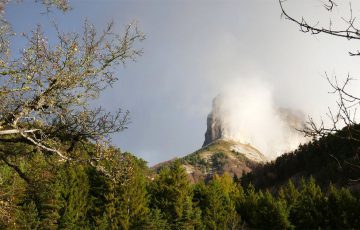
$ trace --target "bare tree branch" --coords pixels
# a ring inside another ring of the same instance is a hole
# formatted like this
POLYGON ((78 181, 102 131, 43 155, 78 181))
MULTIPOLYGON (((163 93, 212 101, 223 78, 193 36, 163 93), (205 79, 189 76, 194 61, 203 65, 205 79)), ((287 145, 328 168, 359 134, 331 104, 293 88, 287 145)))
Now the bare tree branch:
MULTIPOLYGON (((316 25, 311 25, 307 23, 306 19, 302 18, 301 19, 297 19, 293 17, 288 14, 284 7, 284 2, 286 2, 286 0, 279 0, 279 4, 282 12, 282 17, 283 15, 286 19, 291 21, 295 23, 299 26, 301 31, 307 33, 316 34, 323 33, 328 34, 334 36, 346 38, 350 40, 353 39, 359 40, 360 38, 360 34, 359 29, 355 27, 355 18, 352 13, 352 8, 350 3, 350 18, 348 19, 343 19, 348 25, 348 27, 344 29, 333 29, 331 25, 333 24, 330 22, 329 28, 324 28, 326 27, 319 26, 319 23, 314 24, 316 25)), ((328 3, 323 5, 328 11, 332 11, 333 8, 338 5, 333 1, 331 0, 328 0, 328 3)))
MULTIPOLYGON (((302 131, 305 135, 316 139, 330 135, 333 135, 339 138, 354 141, 360 143, 360 130, 359 121, 357 115, 357 111, 360 105, 360 97, 356 96, 353 91, 351 91, 350 86, 354 79, 348 74, 342 82, 338 80, 337 76, 330 78, 326 72, 325 75, 326 79, 331 88, 330 94, 333 94, 337 96, 336 106, 335 109, 328 107, 327 119, 326 123, 322 118, 319 122, 315 122, 313 118, 309 117, 306 126, 302 131)), ((332 20, 329 24, 329 28, 322 27, 319 22, 314 25, 310 25, 302 16, 301 20, 291 16, 287 12, 284 7, 285 0, 279 0, 280 7, 282 12, 282 16, 300 26, 302 32, 314 34, 324 33, 333 36, 345 38, 349 40, 360 40, 360 31, 355 24, 356 18, 353 14, 351 2, 349 4, 349 19, 342 17, 341 20, 346 23, 346 27, 342 29, 334 29, 332 20)), ((338 6, 333 0, 327 0, 323 7, 328 11, 331 11, 338 6)), ((360 164, 357 164, 358 160, 355 159, 355 164, 344 160, 343 165, 350 166, 358 170, 360 169, 360 164)), ((330 157, 334 158, 341 169, 343 167, 338 158, 331 154, 330 157)), ((355 52, 349 52, 349 56, 360 56, 360 51, 355 52)), ((360 179, 351 179, 350 181, 355 182, 360 181, 360 179)))
MULTIPOLYGON (((139 42, 145 38, 144 34, 138 30, 136 21, 125 26, 123 34, 119 34, 115 31, 113 22, 109 23, 102 32, 98 32, 95 27, 86 21, 82 33, 73 32, 69 33, 62 32, 56 24, 57 42, 50 44, 41 27, 36 27, 30 34, 23 34, 23 38, 27 40, 27 45, 19 55, 12 57, 10 53, 0 57, 0 135, 7 143, 11 139, 18 140, 20 139, 49 155, 56 154, 61 161, 86 161, 103 173, 108 174, 101 164, 110 141, 110 134, 125 130, 129 122, 129 111, 119 110, 114 113, 105 112, 103 108, 95 108, 91 107, 91 101, 97 99, 102 92, 116 82, 119 77, 114 74, 118 66, 137 59, 143 53, 142 49, 137 47, 139 42), (97 153, 93 153, 91 157, 86 159, 77 159, 72 154, 75 142, 86 141, 98 146, 97 153)), ((12 36, 10 24, 4 19, 3 24, 0 23, 0 37, 5 43, 0 43, 0 48, 6 47, 3 53, 9 52, 8 36, 12 36)), ((59 0, 36 0, 49 8, 53 6, 65 12, 70 8, 67 1, 59 0)), ((3 4, 8 4, 7 0, 3 4)))

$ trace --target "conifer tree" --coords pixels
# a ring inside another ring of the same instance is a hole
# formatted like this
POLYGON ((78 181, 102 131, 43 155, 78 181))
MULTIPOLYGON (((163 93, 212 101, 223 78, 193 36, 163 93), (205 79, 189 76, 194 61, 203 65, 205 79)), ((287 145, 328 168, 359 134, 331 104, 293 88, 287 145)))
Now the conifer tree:
POLYGON ((309 181, 307 182, 303 179, 301 183, 301 189, 299 198, 296 201, 290 211, 290 220, 297 228, 302 229, 314 229, 319 227, 323 228, 325 224, 324 219, 325 221, 325 197, 320 188, 315 182, 315 180, 311 177, 309 181))
POLYGON ((258 210, 256 220, 256 226, 252 226, 259 229, 287 229, 291 228, 290 220, 289 222, 288 217, 288 213, 286 209, 285 204, 274 198, 270 192, 266 191, 265 193, 261 193, 258 202, 258 210))
POLYGON ((62 206, 60 214, 59 227, 65 229, 84 228, 88 225, 87 220, 87 213, 90 204, 89 199, 89 182, 88 177, 84 168, 82 165, 69 165, 71 164, 65 166, 59 173, 58 179, 61 183, 61 198, 62 206))
POLYGON ((151 209, 148 217, 146 225, 144 228, 145 229, 150 230, 154 229, 159 230, 170 230, 171 228, 170 224, 168 223, 159 209, 151 209))
POLYGON ((108 186, 106 183, 106 178, 98 173, 94 168, 87 168, 87 175, 88 173, 90 187, 89 192, 90 207, 87 213, 87 218, 89 222, 89 225, 93 228, 105 229, 106 225, 108 221, 104 211, 106 207, 106 197, 109 190, 108 186))
MULTIPOLYGON (((16 226, 18 214, 22 212, 20 203, 21 203, 25 187, 26 182, 24 182, 22 178, 21 179, 18 175, 14 175, 13 169, 3 163, 0 163, 0 229, 4 229, 8 226, 16 226)), ((1 149, 1 143, 0 146, 1 149)))
POLYGON ((40 229, 56 229, 59 223, 60 216, 61 202, 60 198, 61 196, 61 182, 56 175, 58 167, 50 159, 46 160, 42 154, 34 154, 31 158, 27 159, 27 163, 24 171, 29 179, 26 185, 26 190, 24 196, 25 203, 29 201, 33 201, 37 208, 39 215, 39 219, 40 223, 39 226, 40 229))
POLYGON ((332 228, 339 229, 354 229, 359 228, 360 224, 359 215, 360 217, 360 209, 358 200, 353 196, 349 190, 344 188, 338 189, 334 186, 330 184, 330 188, 329 195, 327 201, 327 225, 332 228))
POLYGON ((25 203, 17 210, 16 221, 16 228, 27 230, 31 230, 38 229, 40 224, 39 214, 37 210, 37 208, 34 202, 30 201, 31 202, 25 203))
POLYGON ((172 229, 192 229, 199 224, 199 219, 198 210, 193 206, 192 199, 192 190, 186 173, 178 161, 169 168, 162 169, 159 174, 150 185, 150 190, 151 198, 150 207, 154 209, 159 209, 168 223, 170 224, 172 229))
POLYGON ((259 195, 255 190, 254 186, 250 183, 246 189, 245 192, 245 198, 239 205, 238 211, 246 225, 252 226, 256 226, 257 224, 256 220, 257 216, 258 207, 259 195))
POLYGON ((240 192, 230 176, 226 174, 222 176, 215 175, 212 181, 206 186, 204 184, 200 184, 196 187, 195 192, 194 199, 198 202, 202 212, 203 223, 206 229, 238 229, 240 225, 240 217, 236 211, 236 202, 241 196, 240 192))
POLYGON ((279 200, 284 203, 285 203, 288 210, 289 212, 289 210, 298 199, 300 195, 299 191, 296 188, 292 180, 289 180, 286 186, 285 187, 281 187, 279 191, 279 200))
POLYGON ((146 180, 145 173, 146 167, 145 162, 135 157, 128 153, 120 153, 118 150, 117 155, 109 164, 113 167, 118 168, 123 168, 122 176, 118 178, 115 182, 101 175, 98 175, 96 171, 91 170, 89 176, 92 178, 90 182, 91 186, 90 191, 92 202, 91 209, 89 210, 90 222, 99 228, 112 229, 144 229, 148 219, 149 212, 148 205, 148 195, 146 189, 146 180))
POLYGON ((117 195, 119 198, 119 206, 117 207, 120 218, 120 222, 122 229, 141 229, 145 226, 147 218, 149 214, 148 203, 148 196, 146 188, 146 181, 145 172, 147 163, 127 153, 123 156, 129 161, 127 168, 128 167, 132 168, 131 172, 127 174, 125 180, 127 181, 124 183, 120 183, 117 189, 117 195))

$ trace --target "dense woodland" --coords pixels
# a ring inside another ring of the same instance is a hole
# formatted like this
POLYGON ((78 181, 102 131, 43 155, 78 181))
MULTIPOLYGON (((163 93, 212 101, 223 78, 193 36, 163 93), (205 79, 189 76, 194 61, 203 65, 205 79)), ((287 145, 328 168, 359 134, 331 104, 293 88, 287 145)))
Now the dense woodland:
MULTIPOLYGON (((28 44, 20 54, 11 54, 11 40, 16 34, 5 17, 4 8, 9 1, 0 1, 0 11, 0 151, 0 229, 320 229, 360 229, 360 196, 355 186, 350 187, 348 183, 359 184, 359 138, 353 135, 360 133, 356 126, 351 135, 343 135, 341 131, 330 134, 279 158, 275 161, 260 167, 242 178, 233 178, 226 174, 214 175, 211 180, 191 183, 180 161, 176 161, 156 173, 149 169, 145 161, 111 146, 111 134, 124 130, 128 121, 128 112, 120 110, 113 114, 91 106, 91 100, 98 98, 102 91, 111 86, 118 78, 113 74, 117 66, 142 55, 142 49, 137 49, 138 42, 145 38, 133 23, 126 26, 123 35, 115 34, 112 22, 100 33, 89 23, 85 21, 83 33, 63 33, 57 29, 57 40, 50 46, 44 32, 39 25, 31 33, 23 35, 28 44)), ((56 9, 64 12, 71 8, 65 0, 40 0, 35 2, 43 5, 47 10, 56 9)), ((213 156, 214 167, 223 168, 224 153, 218 153, 213 156)), ((199 160, 194 155, 186 160, 195 162, 199 160)))
MULTIPOLYGON (((220 176, 216 175, 207 183, 202 182, 195 184, 190 183, 188 176, 179 161, 162 169, 155 177, 144 161, 128 153, 121 153, 120 150, 113 149, 114 157, 107 163, 109 171, 121 171, 120 176, 109 178, 87 164, 77 163, 61 163, 43 155, 34 148, 24 145, 10 145, 2 142, 1 149, 12 148, 15 155, 25 151, 26 157, 3 160, 0 164, 0 225, 2 229, 153 229, 246 229, 250 228, 267 229, 300 229, 327 228, 344 229, 360 227, 360 199, 356 192, 343 188, 338 188, 330 184, 326 189, 321 189, 312 177, 301 180, 298 186, 290 181, 276 191, 260 190, 250 184, 242 188, 240 181, 225 174, 220 176)), ((82 150, 84 154, 92 149, 89 147, 82 150)))
POLYGON ((313 176, 318 181, 319 185, 323 188, 327 187, 331 182, 340 186, 351 187, 356 190, 360 190, 359 184, 360 172, 359 168, 360 162, 359 150, 360 136, 358 132, 351 132, 351 137, 349 137, 349 130, 355 130, 359 129, 359 125, 355 125, 343 129, 333 134, 329 134, 324 137, 301 146, 296 150, 278 157, 276 160, 260 166, 243 178, 243 184, 251 183, 260 188, 280 187, 290 179, 298 181, 303 177, 313 176))

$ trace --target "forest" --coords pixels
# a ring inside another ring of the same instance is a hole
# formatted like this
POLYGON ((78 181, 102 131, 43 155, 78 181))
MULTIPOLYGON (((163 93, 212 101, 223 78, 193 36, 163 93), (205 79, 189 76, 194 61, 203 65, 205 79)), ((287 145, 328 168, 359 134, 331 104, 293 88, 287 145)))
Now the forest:
MULTIPOLYGON (((60 163, 46 158, 42 154, 34 152, 16 162, 23 174, 15 174, 14 162, 3 161, 0 166, 0 196, 1 200, 0 225, 2 229, 312 229, 316 228, 355 229, 360 225, 360 203, 359 194, 346 188, 338 188, 330 183, 326 188, 321 188, 312 177, 294 183, 290 180, 276 191, 255 188, 251 183, 243 187, 238 179, 232 178, 226 174, 216 175, 208 182, 190 183, 187 173, 178 161, 168 167, 164 168, 156 175, 147 167, 145 162, 129 153, 123 153, 117 149, 113 149, 115 157, 107 163, 115 171, 122 170, 121 176, 110 179, 86 164, 60 163)), ((22 146, 13 146, 15 152, 33 150, 22 146)), ((3 143, 0 148, 8 148, 3 143)))
MULTIPOLYGON (((112 144, 112 135, 128 128, 130 112, 120 109, 110 113, 102 107, 95 107, 96 101, 105 90, 112 87, 118 79, 118 67, 135 60, 144 53, 139 43, 146 39, 135 23, 127 24, 121 34, 116 31, 112 22, 99 31, 93 24, 85 21, 83 31, 63 32, 55 24, 51 43, 40 25, 22 36, 26 43, 20 52, 12 54, 12 43, 16 34, 5 16, 5 7, 11 1, 0 1, 0 213, 0 229, 148 229, 152 230, 171 229, 353 229, 360 228, 359 157, 359 126, 352 117, 350 103, 358 106, 360 99, 345 90, 350 78, 342 85, 328 81, 340 98, 338 114, 329 113, 334 127, 319 126, 310 118, 308 129, 302 130, 305 134, 312 135, 313 139, 292 152, 284 154, 273 161, 258 165, 256 169, 240 178, 231 176, 225 172, 213 175, 205 180, 193 183, 181 163, 185 161, 199 164, 205 168, 210 166, 195 154, 181 160, 176 160, 156 171, 134 153, 124 152, 112 144), (345 128, 339 128, 339 120, 345 123, 345 128)), ((281 9, 285 18, 299 24, 304 31, 316 34, 323 32, 350 39, 360 39, 359 30, 354 31, 353 20, 347 31, 333 31, 315 27, 302 21, 297 21, 287 14, 280 0, 281 9)), ((66 0, 40 0, 33 3, 43 7, 48 14, 53 10, 65 13, 71 9, 66 0)), ((227 154, 218 152, 210 157, 214 167, 221 171, 227 154)), ((331 9, 337 4, 329 0, 331 9)), ((20 0, 16 4, 26 4, 20 0)))
MULTIPOLYGON (((359 226, 360 204, 359 194, 346 188, 338 188, 330 183, 326 188, 321 188, 312 177, 294 183, 290 180, 276 191, 259 190, 250 183, 244 188, 239 181, 227 175, 215 175, 211 181, 191 184, 187 174, 178 161, 168 167, 164 168, 156 175, 147 167, 145 162, 129 153, 123 153, 117 149, 113 149, 114 155, 107 163, 114 172, 121 170, 121 176, 110 179, 86 164, 60 164, 37 153, 30 154, 27 158, 17 159, 16 163, 22 173, 14 173, 17 169, 12 161, 3 161, 0 166, 1 176, 0 180, 1 202, 0 223, 2 229, 168 229, 308 229, 319 228, 355 229, 359 226)), ((12 147, 19 151, 29 151, 33 149, 18 145, 12 147)), ((8 148, 2 144, 0 148, 8 148)))

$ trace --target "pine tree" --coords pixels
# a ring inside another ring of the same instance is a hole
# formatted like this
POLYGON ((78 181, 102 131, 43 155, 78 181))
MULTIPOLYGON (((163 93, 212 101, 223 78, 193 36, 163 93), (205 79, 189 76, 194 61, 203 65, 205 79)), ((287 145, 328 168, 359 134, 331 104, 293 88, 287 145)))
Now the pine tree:
POLYGON ((90 171, 90 192, 92 204, 88 214, 92 226, 104 229, 140 229, 144 228, 148 220, 149 213, 148 204, 148 196, 146 188, 146 179, 145 174, 146 166, 145 162, 135 157, 128 153, 120 153, 119 151, 117 157, 113 159, 110 165, 113 167, 123 171, 121 177, 114 181, 97 174, 96 171, 90 171))
POLYGON ((144 229, 149 230, 154 230, 152 229, 161 230, 169 230, 171 229, 170 225, 163 216, 160 210, 158 209, 151 209, 145 226, 144 225, 144 229))
POLYGON ((89 182, 88 177, 83 166, 81 165, 72 165, 68 164, 59 172, 58 178, 61 182, 61 198, 62 206, 60 214, 59 227, 66 229, 82 228, 83 229, 87 227, 87 212, 89 208, 89 182))
MULTIPOLYGON (((16 174, 15 175, 13 169, 6 165, 0 162, 0 229, 4 229, 10 226, 12 227, 16 226, 17 218, 22 211, 22 206, 21 204, 23 200, 24 192, 26 189, 26 182, 16 174)), ((2 147, 0 142, 0 148, 2 147)))
POLYGON ((117 189, 117 196, 119 199, 119 206, 117 207, 118 213, 120 217, 120 222, 122 229, 141 229, 145 226, 147 218, 149 214, 148 203, 148 196, 146 188, 146 176, 145 178, 146 163, 143 161, 127 153, 126 152, 125 157, 129 162, 127 166, 132 168, 131 172, 126 175, 126 183, 120 183, 117 189))
POLYGON ((199 184, 195 189, 195 193, 194 198, 198 203, 202 211, 203 223, 206 229, 238 229, 240 225, 240 217, 236 211, 236 202, 240 197, 240 193, 237 187, 230 176, 226 174, 222 176, 215 175, 212 181, 211 180, 207 186, 203 184, 199 184))
POLYGON ((299 191, 297 190, 295 186, 291 180, 290 179, 285 187, 281 187, 279 191, 279 197, 280 201, 284 203, 288 210, 289 211, 294 204, 295 203, 296 203, 300 195, 299 191))
POLYGON ((35 204, 37 208, 39 215, 40 222, 39 229, 56 229, 58 226, 60 217, 61 201, 61 182, 56 175, 58 167, 52 164, 51 159, 45 160, 44 155, 40 154, 36 154, 30 160, 29 158, 26 167, 26 174, 31 176, 31 182, 27 183, 25 198, 25 200, 32 200, 35 204))
POLYGON ((98 173, 94 168, 87 168, 86 170, 89 180, 90 187, 89 188, 89 199, 90 205, 89 209, 87 213, 87 219, 91 228, 106 229, 106 224, 107 226, 108 221, 107 217, 104 212, 106 208, 107 201, 106 197, 109 192, 108 184, 106 182, 106 178, 98 173))
POLYGON ((245 192, 245 197, 239 205, 238 211, 246 225, 251 226, 256 226, 257 224, 257 213, 258 209, 259 195, 255 190, 254 186, 250 183, 246 189, 245 192))
POLYGON ((258 209, 256 219, 256 226, 251 226, 260 229, 288 229, 292 227, 288 218, 288 213, 283 203, 275 199, 270 192, 266 191, 265 193, 260 193, 258 204, 258 209))
POLYGON ((338 189, 332 185, 330 185, 329 194, 327 201, 327 225, 332 228, 337 229, 354 229, 359 228, 360 224, 359 215, 360 217, 360 210, 358 200, 353 196, 349 190, 344 188, 338 189))
POLYGON ((37 208, 34 202, 30 201, 31 202, 25 203, 23 204, 20 209, 17 210, 16 221, 16 228, 20 229, 29 230, 34 230, 39 228, 40 223, 39 214, 37 210, 37 208))
POLYGON ((107 180, 107 187, 108 189, 104 195, 105 199, 105 208, 102 221, 102 225, 106 226, 106 229, 110 229, 112 230, 119 229, 120 223, 120 217, 118 212, 122 210, 119 210, 119 202, 120 198, 117 196, 118 194, 116 190, 117 189, 116 184, 109 180, 107 180))
POLYGON ((197 211, 194 207, 192 201, 192 190, 186 173, 178 161, 169 168, 162 169, 159 174, 150 185, 151 200, 150 205, 152 209, 159 209, 168 223, 170 224, 172 229, 192 229, 199 224, 197 211))
POLYGON ((296 201, 290 211, 290 220, 297 228, 304 229, 314 229, 319 227, 323 228, 325 224, 325 212, 326 208, 325 197, 320 188, 315 182, 314 178, 309 178, 311 179, 307 182, 303 179, 301 183, 301 189, 299 198, 296 201))

